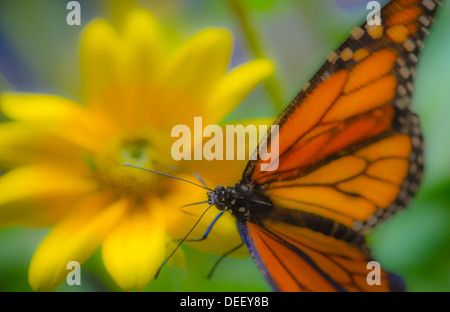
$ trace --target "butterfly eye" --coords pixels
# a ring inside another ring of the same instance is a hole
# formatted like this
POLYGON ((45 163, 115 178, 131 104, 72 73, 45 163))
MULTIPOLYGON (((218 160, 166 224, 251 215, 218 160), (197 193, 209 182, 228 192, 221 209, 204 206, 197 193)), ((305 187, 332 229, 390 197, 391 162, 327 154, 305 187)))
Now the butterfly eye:
POLYGON ((221 193, 219 194, 224 194, 226 189, 224 186, 219 185, 219 186, 216 187, 214 191, 214 193, 218 194, 221 193))
POLYGON ((240 189, 245 192, 249 191, 250 188, 246 185, 242 185, 241 184, 240 189))

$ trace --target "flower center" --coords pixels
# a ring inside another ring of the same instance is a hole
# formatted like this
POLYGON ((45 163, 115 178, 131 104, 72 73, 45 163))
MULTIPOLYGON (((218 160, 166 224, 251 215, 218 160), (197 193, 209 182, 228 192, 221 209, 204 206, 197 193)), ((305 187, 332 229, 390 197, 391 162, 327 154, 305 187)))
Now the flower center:
POLYGON ((167 171, 167 168, 171 166, 171 158, 164 157, 164 149, 151 138, 148 133, 133 133, 121 136, 116 136, 111 140, 105 144, 104 148, 92 159, 92 166, 96 175, 102 186, 111 190, 116 194, 130 197, 139 198, 156 192, 160 194, 164 192, 168 182, 165 178, 164 181, 159 175, 123 165, 129 163, 142 168, 159 171, 167 171))

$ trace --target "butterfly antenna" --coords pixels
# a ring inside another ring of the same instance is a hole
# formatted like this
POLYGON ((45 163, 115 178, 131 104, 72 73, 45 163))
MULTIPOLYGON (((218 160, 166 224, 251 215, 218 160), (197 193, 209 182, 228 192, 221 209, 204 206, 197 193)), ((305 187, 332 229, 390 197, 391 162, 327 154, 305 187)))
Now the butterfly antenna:
POLYGON ((211 190, 206 184, 201 176, 196 173, 193 172, 192 174, 207 188, 211 190))
POLYGON ((186 182, 210 191, 214 191, 206 186, 200 185, 191 181, 174 176, 168 174, 153 170, 140 167, 127 163, 123 165, 126 166, 142 170, 154 173, 171 178, 186 182))
POLYGON ((164 261, 160 266, 157 271, 154 278, 156 279, 158 276, 162 268, 173 255, 181 245, 187 238, 190 234, 195 228, 201 220, 206 213, 214 204, 212 204, 207 208, 206 208, 194 225, 181 241, 179 243, 166 259, 164 261))

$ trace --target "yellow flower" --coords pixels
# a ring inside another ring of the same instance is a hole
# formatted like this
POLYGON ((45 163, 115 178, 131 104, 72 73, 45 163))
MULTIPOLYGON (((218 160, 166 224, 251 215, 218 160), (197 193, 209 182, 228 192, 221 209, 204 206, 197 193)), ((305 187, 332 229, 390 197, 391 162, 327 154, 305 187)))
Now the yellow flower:
MULTIPOLYGON (((87 26, 81 40, 80 59, 83 87, 83 105, 55 95, 13 93, 3 94, 0 99, 2 112, 12 120, 0 124, 0 168, 7 171, 0 179, 0 226, 18 224, 35 227, 51 226, 51 230, 36 250, 29 267, 29 282, 33 289, 52 290, 65 280, 68 271, 66 267, 69 261, 85 262, 101 245, 104 265, 118 285, 124 289, 141 289, 146 286, 167 254, 168 231, 177 225, 172 222, 180 219, 180 205, 206 199, 205 190, 174 180, 123 166, 128 163, 168 173, 170 168, 183 166, 179 172, 195 171, 206 176, 207 181, 218 180, 226 167, 210 172, 210 164, 201 161, 186 165, 173 160, 170 153, 172 143, 171 128, 178 124, 191 125, 194 116, 202 116, 204 124, 217 124, 265 78, 273 72, 273 65, 267 60, 254 60, 227 73, 233 39, 227 31, 218 29, 202 30, 167 56, 160 26, 151 13, 141 10, 131 11, 122 29, 119 33, 105 20, 95 20, 87 26)), ((222 234, 211 240, 210 246, 217 245, 217 239, 225 240, 223 246, 212 251, 221 253, 238 244, 240 240, 233 219, 228 216, 220 221, 214 231, 222 234)), ((240 175, 228 170, 221 181, 238 180, 240 175)), ((210 223, 213 213, 203 221, 210 223)))

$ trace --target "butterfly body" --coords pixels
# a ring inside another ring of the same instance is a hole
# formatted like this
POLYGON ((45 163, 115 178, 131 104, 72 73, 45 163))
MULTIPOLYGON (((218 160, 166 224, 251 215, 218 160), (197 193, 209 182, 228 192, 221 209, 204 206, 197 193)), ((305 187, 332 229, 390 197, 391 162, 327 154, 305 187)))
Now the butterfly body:
POLYGON ((220 210, 228 210, 239 220, 251 220, 263 215, 267 215, 273 209, 273 205, 269 198, 262 193, 255 190, 254 186, 248 183, 242 182, 231 187, 217 186, 213 191, 208 193, 208 202, 215 205, 220 210))

